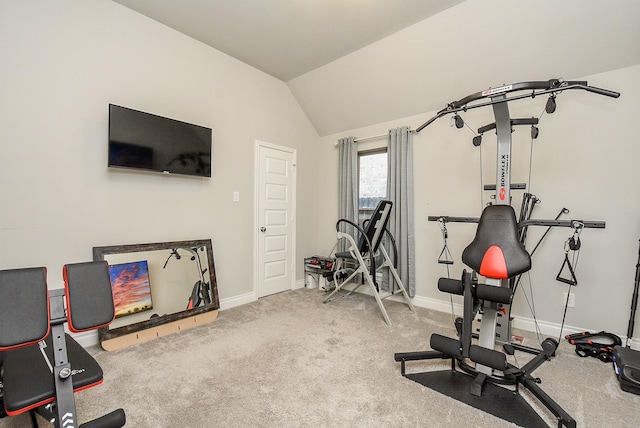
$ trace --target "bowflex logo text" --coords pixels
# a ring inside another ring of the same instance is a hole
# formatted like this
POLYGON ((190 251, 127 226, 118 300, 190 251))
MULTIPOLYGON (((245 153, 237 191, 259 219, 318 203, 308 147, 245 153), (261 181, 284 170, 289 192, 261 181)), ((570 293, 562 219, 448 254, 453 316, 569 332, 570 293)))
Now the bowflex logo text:
POLYGON ((509 154, 502 154, 500 164, 500 185, 499 198, 504 201, 506 197, 506 180, 509 170, 509 154))

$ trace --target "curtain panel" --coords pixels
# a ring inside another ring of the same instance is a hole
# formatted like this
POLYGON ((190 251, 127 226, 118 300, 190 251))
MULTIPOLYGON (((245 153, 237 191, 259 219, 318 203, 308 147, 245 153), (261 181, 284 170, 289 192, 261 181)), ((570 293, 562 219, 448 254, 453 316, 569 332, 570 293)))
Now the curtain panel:
MULTIPOLYGON (((338 191, 339 197, 339 219, 346 219, 358 224, 358 172, 357 168, 358 162, 358 155, 357 144, 354 137, 340 138, 338 142, 339 148, 339 187, 338 191)), ((347 251, 347 242, 343 239, 338 244, 337 251, 347 251)), ((348 230, 348 225, 344 223, 340 223, 340 232, 353 233, 353 230, 348 230)))
MULTIPOLYGON (((393 202, 393 206, 389 222, 388 229, 395 238, 398 249, 397 271, 409 295, 415 296, 415 247, 414 206, 413 163, 413 134, 409 127, 400 127, 389 130, 388 153, 388 183, 387 194, 389 199, 393 202)), ((387 278, 387 282, 393 281, 393 278, 387 278)))

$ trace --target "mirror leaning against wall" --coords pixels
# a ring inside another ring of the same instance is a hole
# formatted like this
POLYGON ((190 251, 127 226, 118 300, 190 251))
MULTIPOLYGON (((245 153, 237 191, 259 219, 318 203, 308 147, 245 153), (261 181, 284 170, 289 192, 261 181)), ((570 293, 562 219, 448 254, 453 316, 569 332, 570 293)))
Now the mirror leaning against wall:
POLYGON ((107 341, 132 334, 134 341, 146 330, 163 326, 169 332, 166 325, 219 309, 219 303, 211 239, 199 240, 93 247, 93 259, 108 261, 116 310, 116 318, 110 326, 99 330, 99 339, 104 348, 107 341))

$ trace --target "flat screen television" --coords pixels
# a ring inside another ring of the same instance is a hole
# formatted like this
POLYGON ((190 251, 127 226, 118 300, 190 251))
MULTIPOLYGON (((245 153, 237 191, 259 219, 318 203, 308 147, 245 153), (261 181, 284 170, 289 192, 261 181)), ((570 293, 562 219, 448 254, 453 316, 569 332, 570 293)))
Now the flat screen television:
POLYGON ((109 140, 108 167, 125 168, 158 172, 168 174, 180 174, 211 178, 212 129, 120 106, 109 104, 109 140))

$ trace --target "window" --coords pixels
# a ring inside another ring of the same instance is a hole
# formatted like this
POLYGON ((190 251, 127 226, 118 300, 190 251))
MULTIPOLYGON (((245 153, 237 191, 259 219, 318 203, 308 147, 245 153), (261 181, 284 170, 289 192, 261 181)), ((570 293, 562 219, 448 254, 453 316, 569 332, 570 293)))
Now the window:
POLYGON ((387 175, 388 169, 386 148, 358 153, 359 161, 359 214, 358 219, 360 222, 370 217, 379 201, 387 197, 387 175))

